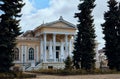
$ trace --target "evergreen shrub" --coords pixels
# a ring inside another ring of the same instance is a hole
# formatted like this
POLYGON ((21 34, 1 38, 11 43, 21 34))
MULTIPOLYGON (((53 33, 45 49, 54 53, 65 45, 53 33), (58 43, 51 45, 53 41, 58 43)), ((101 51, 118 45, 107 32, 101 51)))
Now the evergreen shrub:
POLYGON ((34 71, 30 71, 33 73, 42 74, 55 75, 86 75, 93 74, 91 75, 104 74, 120 74, 120 72, 119 72, 115 70, 110 70, 108 69, 104 71, 100 69, 96 69, 87 71, 82 69, 76 69, 78 70, 74 69, 70 70, 72 69, 68 70, 70 69, 65 70, 67 69, 42 69, 40 70, 34 71))

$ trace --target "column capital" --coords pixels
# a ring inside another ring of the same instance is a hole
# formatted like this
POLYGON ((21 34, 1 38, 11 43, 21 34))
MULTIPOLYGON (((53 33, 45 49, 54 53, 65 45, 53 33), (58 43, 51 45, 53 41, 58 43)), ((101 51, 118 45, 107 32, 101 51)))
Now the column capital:
POLYGON ((70 34, 65 34, 65 36, 68 36, 70 34))
POLYGON ((56 36, 56 33, 53 33, 54 36, 56 36))
POLYGON ((46 35, 48 33, 43 33, 43 35, 46 35))

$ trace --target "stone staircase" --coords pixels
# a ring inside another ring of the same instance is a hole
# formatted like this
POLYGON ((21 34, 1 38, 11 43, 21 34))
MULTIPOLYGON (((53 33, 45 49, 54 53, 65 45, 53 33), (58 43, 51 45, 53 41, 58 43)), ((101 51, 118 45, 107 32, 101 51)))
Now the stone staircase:
POLYGON ((42 68, 42 62, 38 62, 40 63, 36 63, 35 66, 32 66, 31 64, 28 66, 26 66, 25 71, 28 71, 37 70, 41 68, 42 68))
POLYGON ((41 61, 36 63, 35 62, 31 63, 30 64, 25 66, 25 71, 29 71, 43 69, 49 69, 50 67, 54 69, 63 69, 65 66, 64 62, 45 62, 41 61))

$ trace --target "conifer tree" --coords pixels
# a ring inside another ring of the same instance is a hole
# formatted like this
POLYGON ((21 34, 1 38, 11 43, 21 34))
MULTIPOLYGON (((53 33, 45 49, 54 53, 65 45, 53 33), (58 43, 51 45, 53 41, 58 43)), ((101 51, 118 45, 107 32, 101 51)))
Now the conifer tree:
POLYGON ((118 13, 118 23, 116 28, 117 30, 116 34, 117 32, 117 39, 116 52, 117 54, 116 57, 117 55, 116 59, 118 59, 114 61, 116 61, 116 70, 120 71, 120 4, 119 2, 118 13))
POLYGON ((21 9, 24 4, 22 4, 22 0, 0 0, 0 10, 2 13, 0 16, 1 21, 0 22, 0 72, 6 72, 10 71, 10 67, 13 66, 13 54, 14 50, 13 49, 15 46, 16 37, 21 34, 19 25, 19 21, 21 20, 17 19, 21 16, 20 13, 21 9))
POLYGON ((80 0, 80 4, 78 6, 78 10, 80 11, 79 13, 75 13, 75 18, 76 18, 80 19, 78 20, 79 24, 77 26, 78 30, 76 39, 74 44, 75 46, 74 45, 73 58, 74 65, 77 69, 81 68, 82 69, 89 70, 94 68, 95 62, 94 58, 95 54, 95 50, 94 52, 95 46, 95 36, 96 38, 94 27, 93 20, 94 22, 93 17, 91 14, 93 10, 93 9, 95 6, 94 2, 96 1, 94 0, 80 0))
POLYGON ((104 18, 105 21, 102 25, 102 27, 104 36, 105 44, 105 53, 107 56, 108 61, 108 65, 110 69, 116 69, 116 63, 117 59, 116 46, 118 42, 117 41, 117 32, 116 27, 118 23, 118 8, 116 0, 109 0, 108 3, 109 10, 106 12, 105 11, 104 18))
POLYGON ((73 65, 72 60, 70 56, 68 56, 65 61, 65 69, 67 70, 71 70, 73 68, 72 63, 73 65))

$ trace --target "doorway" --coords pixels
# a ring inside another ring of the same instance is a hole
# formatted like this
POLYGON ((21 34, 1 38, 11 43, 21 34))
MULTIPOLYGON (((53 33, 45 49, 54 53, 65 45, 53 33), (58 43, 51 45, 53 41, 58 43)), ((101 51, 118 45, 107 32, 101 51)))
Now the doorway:
POLYGON ((60 52, 56 51, 56 61, 59 61, 59 53, 60 52))

